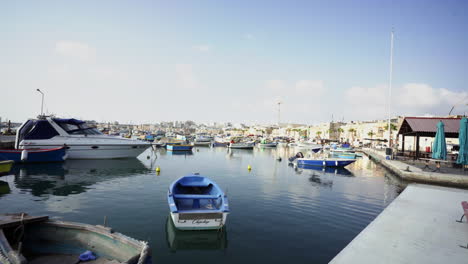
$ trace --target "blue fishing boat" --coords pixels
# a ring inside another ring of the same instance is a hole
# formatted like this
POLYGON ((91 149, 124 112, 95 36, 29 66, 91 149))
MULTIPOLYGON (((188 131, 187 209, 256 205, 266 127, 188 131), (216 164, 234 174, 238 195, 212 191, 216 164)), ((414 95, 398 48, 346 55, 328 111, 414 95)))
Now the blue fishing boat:
POLYGON ((174 224, 177 229, 186 230, 196 230, 221 229, 225 224, 227 216, 230 211, 227 196, 215 182, 205 177, 195 174, 182 177, 175 181, 170 185, 167 197, 170 210, 170 214, 174 224))
POLYGON ((182 145, 182 144, 180 145, 166 145, 167 150, 170 151, 191 151, 193 147, 193 145, 188 144, 182 145))
POLYGON ((311 158, 298 158, 297 161, 297 165, 319 166, 322 167, 344 167, 356 161, 356 159, 350 159, 330 158, 319 158, 315 159, 311 158))
POLYGON ((337 174, 347 176, 353 176, 352 172, 347 169, 343 167, 325 167, 311 166, 303 164, 299 165, 297 167, 302 169, 309 170, 318 171, 330 174, 337 174))
POLYGON ((227 142, 220 142, 214 141, 216 142, 213 142, 212 146, 215 147, 226 147, 230 144, 227 142))
POLYGON ((0 149, 0 160, 12 160, 15 162, 22 162, 26 163, 35 162, 60 162, 64 161, 67 157, 66 149, 64 146, 59 148, 43 149, 0 149))

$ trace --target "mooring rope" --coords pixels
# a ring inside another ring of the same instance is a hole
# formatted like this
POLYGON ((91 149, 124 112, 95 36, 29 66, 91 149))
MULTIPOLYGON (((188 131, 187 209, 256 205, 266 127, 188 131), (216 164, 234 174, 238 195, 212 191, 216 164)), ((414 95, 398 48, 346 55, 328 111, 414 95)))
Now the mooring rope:
POLYGON ((147 242, 142 242, 144 245, 139 257, 138 264, 144 264, 148 255, 148 253, 149 247, 147 242))

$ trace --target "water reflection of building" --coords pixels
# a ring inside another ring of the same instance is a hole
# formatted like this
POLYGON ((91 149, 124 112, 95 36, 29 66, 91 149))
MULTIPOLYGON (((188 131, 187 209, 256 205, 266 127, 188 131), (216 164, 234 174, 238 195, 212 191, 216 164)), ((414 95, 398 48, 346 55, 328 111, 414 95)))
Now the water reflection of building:
POLYGON ((184 250, 223 250, 227 248, 227 235, 226 228, 222 228, 221 230, 210 230, 202 231, 204 230, 190 231, 181 231, 175 228, 171 218, 167 216, 166 229, 166 236, 168 245, 171 251, 184 250))
POLYGON ((15 176, 14 181, 15 186, 20 190, 29 192, 35 196, 53 195, 56 196, 65 196, 82 193, 86 191, 93 185, 100 182, 112 180, 118 178, 147 173, 148 169, 137 159, 121 159, 119 160, 69 160, 63 163, 31 164, 18 165, 13 168, 12 172, 15 176))

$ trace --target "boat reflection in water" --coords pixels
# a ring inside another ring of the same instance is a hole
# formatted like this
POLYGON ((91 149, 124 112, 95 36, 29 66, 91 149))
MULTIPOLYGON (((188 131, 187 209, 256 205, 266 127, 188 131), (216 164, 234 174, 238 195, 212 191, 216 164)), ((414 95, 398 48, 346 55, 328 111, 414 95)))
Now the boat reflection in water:
POLYGON ((351 171, 347 170, 346 168, 330 167, 322 167, 302 165, 297 165, 297 173, 301 174, 305 171, 310 173, 309 181, 315 186, 327 188, 332 188, 333 184, 333 180, 335 176, 353 177, 354 176, 351 171))
POLYGON ((333 174, 341 176, 346 176, 350 177, 354 176, 352 172, 347 169, 343 167, 324 167, 310 166, 303 164, 298 164, 298 168, 307 170, 320 172, 328 174, 333 174))
POLYGON ((167 150, 166 155, 171 155, 184 156, 193 155, 193 151, 191 150, 187 150, 185 151, 168 151, 167 150))
POLYGON ((9 183, 4 181, 1 181, 0 179, 0 197, 2 197, 2 196, 10 193, 11 191, 9 185, 9 183))
POLYGON ((223 250, 227 248, 227 236, 226 227, 219 230, 205 230, 187 231, 183 231, 176 229, 174 225, 170 216, 168 216, 166 226, 166 235, 168 246, 172 252, 176 252, 178 250, 223 250))
POLYGON ((60 196, 65 196, 82 193, 90 189, 92 185, 100 182, 147 173, 150 170, 144 166, 140 160, 136 159, 122 159, 118 160, 68 160, 64 163, 30 164, 22 164, 14 167, 11 173, 15 175, 14 182, 17 188, 30 193, 35 196, 51 195, 60 196))

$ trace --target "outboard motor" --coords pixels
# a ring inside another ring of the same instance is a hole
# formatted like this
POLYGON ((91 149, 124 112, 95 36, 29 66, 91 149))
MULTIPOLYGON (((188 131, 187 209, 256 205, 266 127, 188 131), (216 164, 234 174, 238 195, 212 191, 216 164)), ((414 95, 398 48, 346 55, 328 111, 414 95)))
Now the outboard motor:
POLYGON ((290 163, 291 162, 298 158, 304 158, 304 156, 302 152, 298 152, 295 156, 289 158, 290 163))

